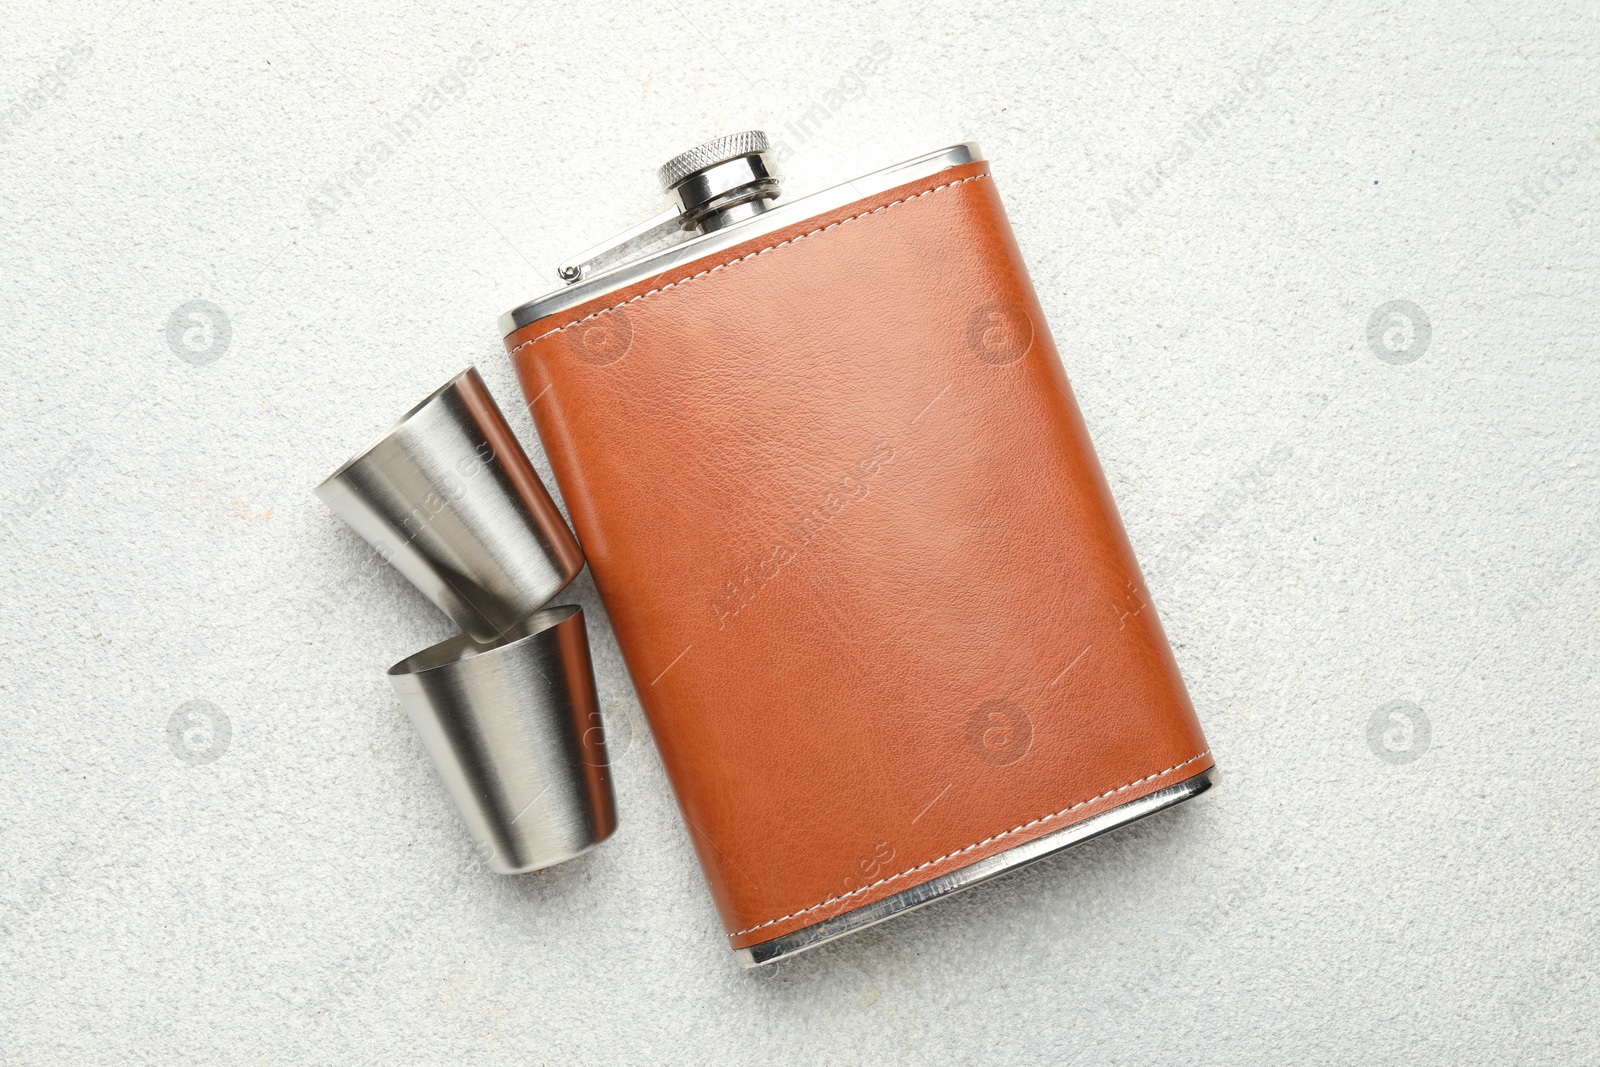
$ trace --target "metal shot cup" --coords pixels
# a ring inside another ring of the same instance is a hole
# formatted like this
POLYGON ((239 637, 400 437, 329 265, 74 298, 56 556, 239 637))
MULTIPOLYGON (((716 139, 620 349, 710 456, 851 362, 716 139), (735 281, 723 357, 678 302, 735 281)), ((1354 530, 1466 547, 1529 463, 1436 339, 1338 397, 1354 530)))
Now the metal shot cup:
POLYGON ((388 671, 391 683, 486 861, 496 873, 514 874, 547 867, 579 855, 608 837, 616 827, 615 804, 583 615, 579 606, 559 606, 541 610, 501 641, 483 645, 464 635, 449 639, 399 662, 388 671))
POLYGON ((580 548, 475 368, 469 368, 412 409, 375 443, 344 465, 316 488, 316 494, 469 635, 482 643, 507 633, 554 597, 583 567, 580 548))

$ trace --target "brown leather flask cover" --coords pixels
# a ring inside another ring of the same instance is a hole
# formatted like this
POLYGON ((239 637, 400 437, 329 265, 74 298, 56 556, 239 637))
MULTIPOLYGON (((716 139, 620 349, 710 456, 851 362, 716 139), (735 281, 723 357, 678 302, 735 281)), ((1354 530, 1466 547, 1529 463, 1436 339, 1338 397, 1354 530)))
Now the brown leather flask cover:
POLYGON ((850 911, 1192 777, 1213 763, 1077 408, 986 164, 975 161, 778 230, 525 326, 506 339, 545 449, 610 617, 733 947, 747 947, 850 911))

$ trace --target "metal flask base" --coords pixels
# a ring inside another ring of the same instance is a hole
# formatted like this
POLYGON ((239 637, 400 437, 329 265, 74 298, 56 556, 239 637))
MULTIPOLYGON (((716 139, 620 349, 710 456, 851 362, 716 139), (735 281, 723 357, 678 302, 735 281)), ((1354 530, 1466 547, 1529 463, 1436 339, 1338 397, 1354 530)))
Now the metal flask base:
POLYGON ((854 910, 764 942, 735 951, 741 963, 748 968, 776 962, 921 907, 996 876, 1021 867, 1195 797, 1212 787, 1211 769, 1190 778, 1104 812, 1096 816, 854 910))

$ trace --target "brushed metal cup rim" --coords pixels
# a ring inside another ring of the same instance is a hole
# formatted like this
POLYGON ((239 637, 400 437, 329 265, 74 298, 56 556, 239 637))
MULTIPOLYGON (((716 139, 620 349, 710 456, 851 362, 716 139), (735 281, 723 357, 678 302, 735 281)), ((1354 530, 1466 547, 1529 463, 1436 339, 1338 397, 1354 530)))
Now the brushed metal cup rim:
POLYGON ((574 604, 542 608, 500 641, 480 642, 465 634, 446 639, 396 662, 386 673, 483 859, 494 872, 509 875, 543 869, 584 854, 611 836, 618 822, 582 608, 574 604))
POLYGON ((552 605, 536 611, 514 629, 491 641, 480 641, 467 634, 458 634, 411 654, 391 666, 386 673, 389 677, 420 677, 452 668, 461 671, 481 670, 481 664, 475 666, 482 656, 504 651, 540 635, 571 618, 582 614, 581 605, 552 605))
POLYGON ((318 485, 314 493, 463 630, 480 642, 495 641, 559 594, 583 568, 582 551, 476 368, 471 366, 429 394, 318 485))
POLYGON ((448 391, 458 387, 465 379, 477 373, 476 367, 472 366, 454 376, 408 410, 322 481, 313 492, 322 499, 324 491, 337 482, 352 469, 370 457, 380 447, 390 440, 417 415, 448 391))

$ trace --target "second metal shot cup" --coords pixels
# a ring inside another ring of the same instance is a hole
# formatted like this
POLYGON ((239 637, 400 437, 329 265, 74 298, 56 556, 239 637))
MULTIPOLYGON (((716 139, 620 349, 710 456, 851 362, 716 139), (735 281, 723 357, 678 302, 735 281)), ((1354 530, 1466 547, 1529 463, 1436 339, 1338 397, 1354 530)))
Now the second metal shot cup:
POLYGON ((389 679, 488 865, 499 874, 513 874, 547 867, 578 855, 607 838, 616 827, 615 805, 582 611, 573 605, 541 610, 500 643, 480 646, 468 637, 455 637, 407 658, 390 669, 389 679))

